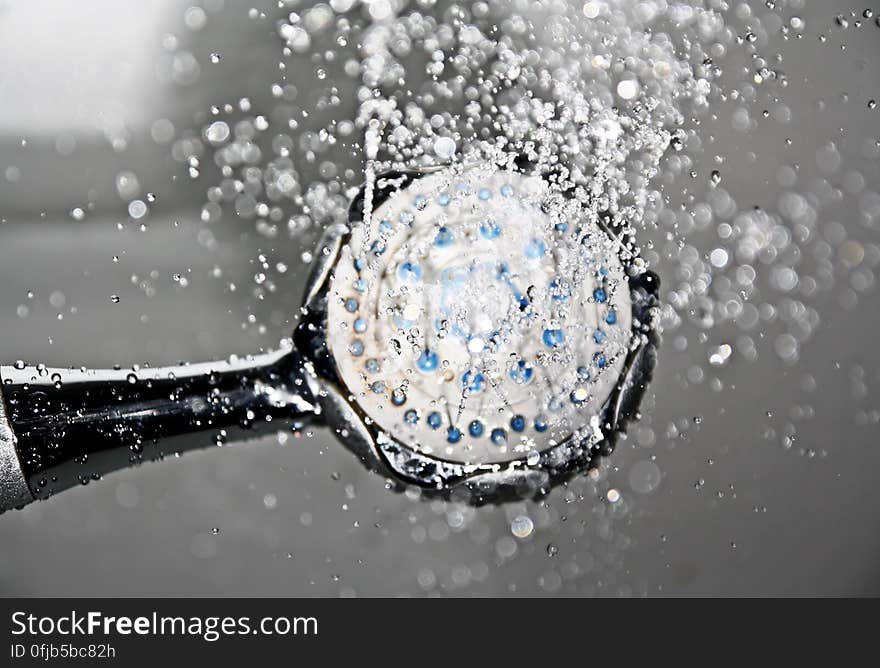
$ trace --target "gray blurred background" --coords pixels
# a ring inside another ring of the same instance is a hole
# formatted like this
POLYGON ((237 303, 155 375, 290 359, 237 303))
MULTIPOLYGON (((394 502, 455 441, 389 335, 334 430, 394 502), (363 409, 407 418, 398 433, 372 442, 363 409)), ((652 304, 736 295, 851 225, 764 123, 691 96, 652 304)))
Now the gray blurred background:
MULTIPOLYGON (((880 510, 878 407, 877 299, 872 285, 854 290, 844 282, 811 302, 822 318, 795 365, 785 365, 758 335, 759 360, 712 371, 726 386, 713 393, 688 371, 706 362, 704 348, 677 349, 667 336, 643 421, 612 457, 606 478, 596 483, 581 478, 543 501, 477 509, 391 493, 326 432, 280 442, 275 437, 187 454, 178 460, 144 465, 0 518, 0 593, 58 595, 256 595, 260 596, 495 595, 632 595, 880 594, 880 510), (633 481, 633 470, 651 460, 663 474, 651 490, 633 481), (518 514, 530 516, 536 528, 526 539, 514 538, 509 525, 518 514), (607 503, 607 489, 620 490, 621 502, 607 503)), ((206 189, 217 182, 209 164, 196 180, 173 157, 163 133, 172 125, 177 135, 208 120, 211 107, 250 98, 252 114, 269 113, 282 43, 276 32, 277 6, 251 1, 0 0, 0 360, 98 366, 204 360, 271 347, 287 333, 301 295, 303 254, 316 235, 269 241, 232 213, 207 227, 198 220, 206 189), (150 215, 132 222, 116 189, 117 174, 135 172, 150 215), (254 291, 258 255, 291 266, 273 291, 254 291)), ((821 48, 817 35, 833 29, 836 11, 866 9, 843 1, 814 3, 797 11, 808 23, 803 39, 774 43, 790 81, 783 99, 794 113, 787 127, 762 126, 750 135, 730 131, 731 107, 721 105, 699 130, 728 155, 723 184, 742 207, 776 203, 778 167, 797 163, 806 175, 816 171, 815 150, 833 138, 849 166, 877 188, 879 166, 870 146, 880 134, 879 112, 869 113, 863 100, 879 94, 880 30, 872 20, 821 48), (783 149, 781 132, 793 140, 783 149)), ((859 224, 857 206, 844 198, 824 211, 856 238, 876 244, 876 231, 859 224)), ((287 62, 311 71, 307 55, 287 62)))

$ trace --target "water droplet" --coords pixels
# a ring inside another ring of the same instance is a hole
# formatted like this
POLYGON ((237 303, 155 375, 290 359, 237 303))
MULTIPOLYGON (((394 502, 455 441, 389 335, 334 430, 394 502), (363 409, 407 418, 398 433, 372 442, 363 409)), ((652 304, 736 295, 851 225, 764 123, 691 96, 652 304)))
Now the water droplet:
POLYGON ((534 529, 533 521, 528 516, 522 515, 517 515, 512 521, 510 526, 512 534, 516 537, 522 539, 529 537, 532 533, 534 529))

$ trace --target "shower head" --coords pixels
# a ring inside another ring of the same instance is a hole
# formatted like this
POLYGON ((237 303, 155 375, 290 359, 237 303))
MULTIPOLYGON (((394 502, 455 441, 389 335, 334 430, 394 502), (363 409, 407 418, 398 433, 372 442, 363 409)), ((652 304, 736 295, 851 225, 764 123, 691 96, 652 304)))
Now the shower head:
POLYGON ((537 489, 588 464, 596 454, 609 454, 626 418, 634 412, 652 370, 656 343, 653 321, 658 282, 654 274, 640 270, 633 253, 598 216, 591 221, 577 200, 555 198, 549 179, 524 171, 482 166, 387 174, 377 179, 370 203, 364 190, 350 207, 350 227, 330 229, 320 252, 323 268, 314 272, 307 291, 307 315, 295 334, 297 346, 316 368, 314 396, 349 429, 348 445, 377 469, 390 469, 395 478, 443 490, 466 481, 478 494, 492 496, 507 489, 537 489))
POLYGON ((6 367, 1 369, 7 414, 0 413, 1 505, 12 508, 129 464, 165 454, 160 438, 208 429, 216 433, 237 425, 277 428, 280 419, 298 426, 316 419, 335 429, 341 441, 369 467, 399 482, 442 493, 463 488, 474 502, 535 494, 612 451, 615 440, 637 408, 655 363, 657 276, 645 270, 624 230, 612 228, 606 216, 560 188, 550 175, 534 173, 528 165, 501 167, 489 163, 384 174, 368 181, 351 203, 348 225, 333 225, 323 234, 305 291, 303 316, 294 333, 292 346, 278 353, 236 361, 125 373, 6 367))

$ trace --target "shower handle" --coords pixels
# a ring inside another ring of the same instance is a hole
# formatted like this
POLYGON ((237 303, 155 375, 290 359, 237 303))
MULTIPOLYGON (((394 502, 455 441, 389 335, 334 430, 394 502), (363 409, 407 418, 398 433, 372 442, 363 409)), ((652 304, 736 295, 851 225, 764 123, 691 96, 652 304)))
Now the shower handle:
POLYGON ((318 412, 304 375, 301 357, 292 350, 235 360, 154 368, 114 370, 58 369, 18 365, 0 367, 0 511, 12 509, 100 477, 105 473, 188 450, 224 443, 233 429, 254 432, 278 428, 279 420, 298 429, 318 412), (172 437, 209 431, 211 438, 181 442, 172 437))

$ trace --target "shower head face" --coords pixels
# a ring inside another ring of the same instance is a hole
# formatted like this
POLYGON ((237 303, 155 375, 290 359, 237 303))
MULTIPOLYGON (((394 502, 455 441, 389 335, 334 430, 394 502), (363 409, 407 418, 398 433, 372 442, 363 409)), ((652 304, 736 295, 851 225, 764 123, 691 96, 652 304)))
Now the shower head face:
POLYGON ((619 381, 633 342, 632 304, 621 243, 584 213, 582 205, 553 194, 546 179, 488 165, 464 169, 445 169, 413 179, 402 177, 399 185, 352 229, 339 253, 327 293, 327 345, 342 384, 367 425, 423 457, 475 471, 528 460, 572 439, 601 441, 602 415, 619 381))

